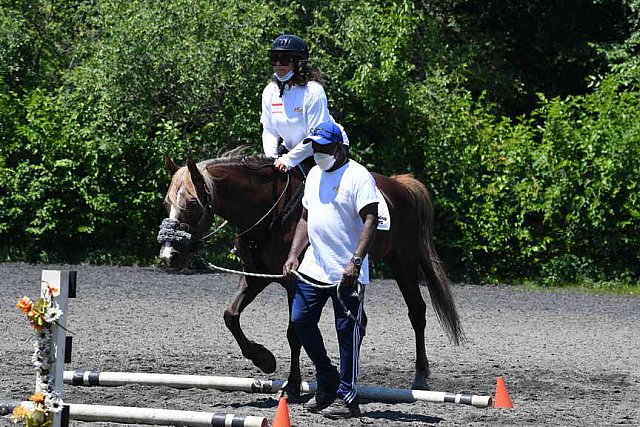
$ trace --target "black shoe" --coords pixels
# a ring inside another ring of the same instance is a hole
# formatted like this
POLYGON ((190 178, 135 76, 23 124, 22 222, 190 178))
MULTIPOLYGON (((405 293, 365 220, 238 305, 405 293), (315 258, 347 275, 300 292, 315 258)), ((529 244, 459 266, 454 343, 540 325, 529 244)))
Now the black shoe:
POLYGON ((353 418, 361 416, 361 412, 358 403, 354 401, 350 405, 341 399, 336 399, 333 403, 320 412, 323 417, 335 420, 342 419, 346 419, 353 418))
POLYGON ((335 391, 326 391, 318 390, 310 400, 303 405, 303 408, 309 412, 316 413, 328 407, 333 403, 336 398, 336 394, 335 391))

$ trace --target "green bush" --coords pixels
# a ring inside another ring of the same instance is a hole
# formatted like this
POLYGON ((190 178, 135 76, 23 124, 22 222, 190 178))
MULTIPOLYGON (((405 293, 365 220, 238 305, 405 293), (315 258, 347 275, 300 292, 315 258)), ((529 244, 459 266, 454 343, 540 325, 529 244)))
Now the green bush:
MULTIPOLYGON (((171 2, 115 1, 57 3, 49 0, 30 2, 1 2, 0 33, 0 257, 17 260, 116 262, 151 262, 156 254, 155 234, 164 212, 162 200, 170 178, 162 166, 164 153, 181 163, 188 154, 200 160, 245 143, 260 151, 260 94, 272 71, 264 55, 274 36, 285 31, 302 35, 311 45, 311 61, 329 75, 327 91, 333 116, 347 127, 356 159, 385 174, 412 172, 432 189, 436 206, 436 237, 439 250, 454 277, 473 281, 494 281, 537 276, 546 284, 597 281, 601 283, 634 282, 640 275, 638 176, 640 172, 640 121, 636 118, 640 103, 637 17, 618 24, 616 41, 632 30, 624 44, 598 46, 598 62, 605 54, 613 66, 603 79, 595 69, 589 94, 552 98, 539 93, 538 106, 529 114, 516 117, 495 116, 506 105, 493 105, 488 99, 517 99, 519 94, 499 93, 518 81, 506 81, 503 65, 482 57, 483 70, 496 66, 496 74, 477 76, 476 61, 485 52, 496 52, 501 45, 469 39, 469 45, 452 45, 472 20, 474 12, 456 9, 456 2, 438 5, 427 2, 327 1, 282 4, 274 2, 181 0, 171 2), (467 88, 483 80, 496 80, 485 96, 475 96, 467 88)), ((229 260, 225 241, 233 232, 224 232, 209 255, 229 260)), ((493 15, 481 11, 482 22, 491 22, 493 15)), ((514 3, 506 12, 523 12, 514 3)), ((623 7, 638 10, 636 0, 623 7)), ((555 55, 548 64, 563 60, 555 55)))
POLYGON ((639 86, 620 86, 617 76, 613 74, 591 95, 541 101, 541 107, 530 117, 517 120, 497 119, 488 112, 490 108, 463 95, 451 95, 435 109, 427 93, 418 91, 419 105, 425 106, 413 123, 431 132, 421 140, 426 162, 426 175, 440 209, 438 241, 449 258, 461 261, 455 268, 473 280, 496 280, 516 276, 547 276, 554 270, 565 282, 588 278, 602 279, 638 273, 639 229, 637 179, 640 174, 640 123, 636 113, 640 100, 639 86))

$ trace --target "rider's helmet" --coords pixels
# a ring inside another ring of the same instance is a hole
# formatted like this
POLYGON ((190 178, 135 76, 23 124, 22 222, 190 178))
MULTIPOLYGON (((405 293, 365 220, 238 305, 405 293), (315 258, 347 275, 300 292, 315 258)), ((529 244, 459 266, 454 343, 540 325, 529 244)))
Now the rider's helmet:
POLYGON ((303 39, 295 35, 283 34, 274 39, 269 54, 270 55, 278 53, 285 53, 299 59, 306 60, 309 58, 309 50, 307 45, 303 39))

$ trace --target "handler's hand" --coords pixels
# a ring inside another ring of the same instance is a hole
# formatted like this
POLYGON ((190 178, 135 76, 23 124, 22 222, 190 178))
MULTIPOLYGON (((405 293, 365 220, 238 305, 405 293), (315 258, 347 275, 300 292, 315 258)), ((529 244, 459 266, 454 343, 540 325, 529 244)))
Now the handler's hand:
POLYGON ((288 170, 288 166, 283 162, 279 159, 276 159, 274 163, 275 168, 278 170, 282 172, 286 172, 288 170))
POLYGON ((360 269, 351 262, 345 267, 343 274, 341 282, 341 286, 355 286, 359 277, 360 269))
POLYGON ((284 276, 291 275, 292 270, 297 270, 299 263, 298 259, 295 257, 292 256, 288 257, 283 266, 283 272, 284 276))

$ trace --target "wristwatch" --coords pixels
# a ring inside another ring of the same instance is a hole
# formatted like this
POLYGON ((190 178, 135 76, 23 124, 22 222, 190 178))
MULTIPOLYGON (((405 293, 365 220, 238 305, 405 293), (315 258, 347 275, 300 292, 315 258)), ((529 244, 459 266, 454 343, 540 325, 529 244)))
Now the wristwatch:
POLYGON ((354 256, 351 258, 351 262, 356 266, 360 268, 361 267, 363 263, 363 259, 360 257, 354 256))

